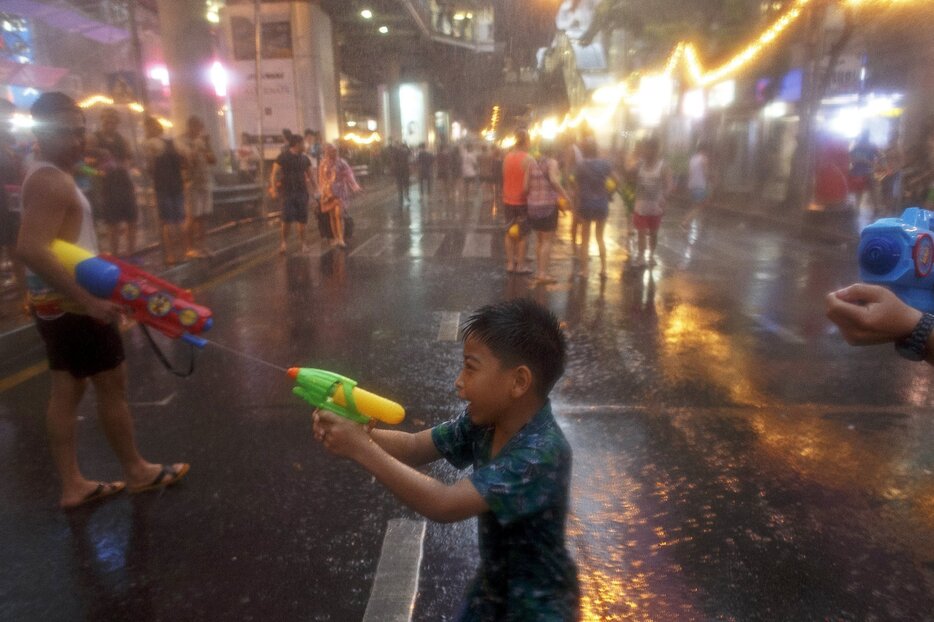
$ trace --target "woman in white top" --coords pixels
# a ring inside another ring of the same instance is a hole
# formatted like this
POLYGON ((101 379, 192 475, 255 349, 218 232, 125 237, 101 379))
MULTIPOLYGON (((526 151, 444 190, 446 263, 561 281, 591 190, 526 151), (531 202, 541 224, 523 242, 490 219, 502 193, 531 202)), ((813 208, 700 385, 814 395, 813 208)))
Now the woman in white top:
POLYGON ((470 144, 468 144, 463 147, 461 155, 461 164, 462 184, 463 192, 462 196, 463 200, 467 200, 470 196, 471 186, 477 181, 477 156, 470 144))
POLYGON ((705 143, 699 144, 695 153, 691 158, 689 164, 688 188, 690 196, 691 206, 681 223, 682 228, 688 228, 699 212, 706 205, 709 195, 710 183, 708 150, 705 143))
POLYGON ((645 265, 644 255, 647 245, 649 253, 648 265, 653 265, 658 231, 673 184, 671 170, 665 161, 660 158, 660 144, 657 138, 653 137, 646 140, 642 147, 642 156, 637 171, 637 180, 633 224, 638 233, 638 247, 637 256, 633 259, 632 266, 641 267, 645 265))

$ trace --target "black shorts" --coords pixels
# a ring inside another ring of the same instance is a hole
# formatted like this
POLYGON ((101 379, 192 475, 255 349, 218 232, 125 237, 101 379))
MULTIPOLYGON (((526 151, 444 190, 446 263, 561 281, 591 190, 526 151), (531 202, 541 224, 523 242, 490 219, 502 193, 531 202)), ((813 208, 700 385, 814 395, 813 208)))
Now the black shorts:
POLYGON ((532 230, 542 232, 552 232, 556 231, 558 222, 558 213, 556 208, 550 215, 539 218, 536 218, 529 216, 529 223, 532 230))
POLYGON ((519 224, 520 236, 526 236, 529 231, 529 221, 527 205, 514 205, 504 204, 504 213, 506 221, 506 228, 507 232, 513 224, 519 224))
POLYGON ((67 371, 76 378, 82 379, 116 368, 124 361, 125 357, 121 336, 115 324, 103 324, 85 315, 67 313, 53 320, 35 318, 37 328, 45 344, 50 370, 67 371))
POLYGON ((185 212, 184 197, 183 193, 171 194, 161 194, 157 192, 156 194, 159 217, 163 224, 179 224, 185 221, 185 212))
POLYGON ((138 209, 136 201, 134 185, 127 170, 122 168, 117 168, 105 174, 101 186, 101 203, 103 220, 109 224, 117 224, 122 222, 135 223, 138 218, 138 209))
POLYGON ((306 194, 295 194, 291 195, 287 194, 283 197, 282 216, 283 222, 290 223, 296 222, 303 224, 307 224, 308 218, 308 208, 309 196, 306 194))

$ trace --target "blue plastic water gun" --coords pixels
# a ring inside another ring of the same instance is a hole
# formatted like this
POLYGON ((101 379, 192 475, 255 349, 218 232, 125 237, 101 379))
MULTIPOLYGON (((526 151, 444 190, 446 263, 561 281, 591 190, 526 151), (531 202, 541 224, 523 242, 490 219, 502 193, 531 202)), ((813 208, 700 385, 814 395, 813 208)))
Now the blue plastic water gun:
POLYGON ((934 232, 931 227, 934 222, 934 212, 915 207, 906 208, 900 218, 883 218, 867 226, 862 230, 858 253, 860 279, 865 282, 884 286, 892 290, 903 302, 923 312, 934 313, 934 232))

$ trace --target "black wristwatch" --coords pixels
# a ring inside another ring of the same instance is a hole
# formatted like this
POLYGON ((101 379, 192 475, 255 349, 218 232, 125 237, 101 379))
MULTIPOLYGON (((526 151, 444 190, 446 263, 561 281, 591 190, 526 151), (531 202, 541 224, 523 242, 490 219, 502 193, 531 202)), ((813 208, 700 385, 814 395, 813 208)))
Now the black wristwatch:
POLYGON ((909 360, 917 362, 924 360, 927 354, 927 344, 929 337, 934 329, 934 315, 925 312, 910 334, 907 338, 895 342, 895 348, 899 355, 909 360))

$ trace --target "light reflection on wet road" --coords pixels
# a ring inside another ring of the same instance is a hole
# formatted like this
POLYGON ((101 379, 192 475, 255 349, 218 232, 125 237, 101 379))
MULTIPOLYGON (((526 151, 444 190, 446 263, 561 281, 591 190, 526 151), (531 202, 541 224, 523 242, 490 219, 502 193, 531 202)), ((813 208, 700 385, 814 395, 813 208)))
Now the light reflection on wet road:
MULTIPOLYGON (((732 218, 709 217, 693 232, 664 228, 658 267, 635 271, 624 265, 627 232, 618 218, 606 228, 612 254, 610 279, 575 279, 568 239, 555 247, 557 284, 539 288, 501 272, 500 233, 485 207, 438 205, 428 211, 416 203, 404 213, 387 204, 357 214, 357 253, 260 258, 232 279, 221 276, 196 294, 218 317, 211 339, 282 366, 301 365, 335 369, 407 405, 406 429, 419 429, 451 416, 459 406, 451 388, 461 358, 458 343, 437 340, 442 319, 503 297, 529 295, 552 308, 565 324, 571 345, 567 373, 554 392, 555 409, 576 453, 569 540, 582 574, 584 620, 923 620, 934 611, 934 413, 929 405, 934 370, 901 362, 888 348, 851 350, 823 318, 823 293, 856 278, 852 249, 801 239, 732 218)), ((135 332, 127 333, 133 401, 154 403, 176 392, 170 406, 137 408, 141 442, 159 456, 180 455, 195 465, 186 484, 161 496, 110 502, 81 525, 47 511, 55 495, 40 423, 47 380, 40 377, 4 395, 0 457, 14 467, 0 494, 12 502, 0 511, 0 534, 14 545, 0 583, 6 612, 64 620, 112 610, 137 618, 358 620, 365 607, 387 519, 412 516, 356 468, 327 458, 312 443, 303 405, 292 401, 287 381, 254 361, 209 347, 199 359, 199 372, 184 384, 166 377, 135 332), (48 578, 29 582, 41 570, 48 578)), ((473 523, 429 526, 415 621, 450 620, 475 560, 473 523)), ((104 474, 113 468, 86 402, 82 454, 90 472, 104 474)), ((452 470, 438 466, 432 472, 452 480, 452 470)))

